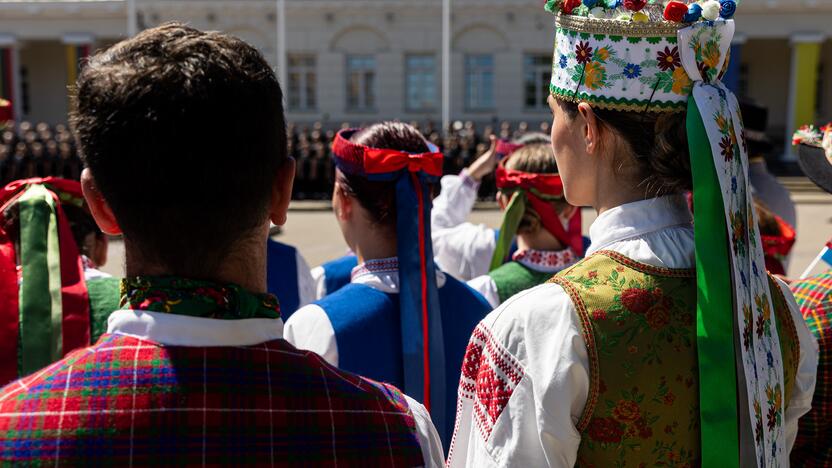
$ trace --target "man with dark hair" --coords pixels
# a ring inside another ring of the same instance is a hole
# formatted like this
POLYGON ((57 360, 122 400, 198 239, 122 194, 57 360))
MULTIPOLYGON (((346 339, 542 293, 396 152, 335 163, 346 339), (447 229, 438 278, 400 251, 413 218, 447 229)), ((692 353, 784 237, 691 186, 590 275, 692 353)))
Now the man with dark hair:
POLYGON ((58 362, 0 390, 0 461, 27 464, 52 460, 66 464, 108 463, 121 465, 281 463, 414 466, 442 464, 441 445, 426 410, 393 387, 338 370, 313 353, 299 351, 282 339, 283 326, 276 297, 266 294, 266 243, 270 222, 285 224, 295 164, 287 155, 281 89, 270 66, 257 51, 239 39, 218 33, 206 33, 174 23, 146 31, 93 57, 80 75, 72 116, 85 165, 81 183, 92 213, 105 234, 124 234, 126 254, 126 278, 122 284, 121 310, 110 315, 108 331, 94 346, 74 352, 58 362), (203 136, 221 119, 235 138, 208 139, 203 136))

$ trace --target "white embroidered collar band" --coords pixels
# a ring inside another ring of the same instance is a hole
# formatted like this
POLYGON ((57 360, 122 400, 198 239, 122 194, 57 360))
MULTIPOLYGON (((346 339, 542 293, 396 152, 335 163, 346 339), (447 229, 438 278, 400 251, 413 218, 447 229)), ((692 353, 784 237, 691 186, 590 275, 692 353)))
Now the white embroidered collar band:
MULTIPOLYGON (((386 293, 398 293, 400 289, 400 284, 398 272, 398 261, 397 257, 386 258, 369 260, 355 267, 351 273, 351 283, 363 284, 386 293)), ((443 287, 446 281, 445 273, 437 268, 436 273, 437 288, 443 287)))
POLYGON ((590 227, 589 231, 591 244, 586 253, 587 256, 604 249, 614 243, 633 238, 674 226, 692 226, 692 217, 685 195, 669 195, 625 204, 608 210, 600 214, 590 227))

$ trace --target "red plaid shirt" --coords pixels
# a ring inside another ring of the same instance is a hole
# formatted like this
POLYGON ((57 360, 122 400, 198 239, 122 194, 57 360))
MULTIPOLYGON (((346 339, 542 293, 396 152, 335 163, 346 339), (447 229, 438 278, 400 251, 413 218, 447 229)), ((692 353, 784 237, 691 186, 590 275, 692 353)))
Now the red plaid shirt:
POLYGON ((816 384, 811 411, 800 419, 798 435, 791 456, 792 465, 799 466, 832 467, 832 270, 817 276, 793 283, 791 287, 808 327, 818 341, 819 353, 816 384))
POLYGON ((331 367, 315 354, 298 350, 280 338, 253 346, 168 346, 126 335, 106 334, 94 346, 73 352, 57 363, 0 390, 0 463, 28 464, 55 463, 74 465, 89 464, 136 465, 171 464, 261 464, 265 465, 424 466, 414 417, 403 395, 398 390, 331 367))

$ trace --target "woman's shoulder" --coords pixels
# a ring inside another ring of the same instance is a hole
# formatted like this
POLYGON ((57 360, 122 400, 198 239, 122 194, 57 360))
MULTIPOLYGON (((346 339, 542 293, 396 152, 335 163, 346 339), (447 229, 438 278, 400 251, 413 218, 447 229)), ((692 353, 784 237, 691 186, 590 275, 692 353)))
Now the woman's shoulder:
POLYGON ((562 287, 553 283, 546 283, 515 295, 493 311, 481 321, 480 328, 486 331, 492 339, 499 343, 509 352, 522 360, 528 350, 546 342, 561 340, 574 333, 580 327, 572 300, 562 287))

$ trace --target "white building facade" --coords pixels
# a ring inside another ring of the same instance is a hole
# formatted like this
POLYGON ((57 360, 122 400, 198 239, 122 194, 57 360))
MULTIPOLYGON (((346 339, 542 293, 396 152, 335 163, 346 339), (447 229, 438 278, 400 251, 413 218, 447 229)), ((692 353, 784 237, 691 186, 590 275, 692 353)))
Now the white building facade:
MULTIPOLYGON (((277 0, 86 0, 80 1, 0 0, 0 96, 12 100, 17 118, 55 123, 66 121, 68 85, 73 82, 84 55, 127 37, 131 22, 141 29, 176 19, 202 29, 221 30, 241 37, 261 50, 273 64, 286 63, 282 74, 289 120, 300 123, 319 121, 330 126, 387 119, 440 121, 442 108, 442 0, 285 0, 285 21, 279 21, 277 0), (285 45, 278 47, 278 37, 286 37, 285 45), (284 34, 279 34, 279 25, 286 24, 284 34)), ((452 0, 450 118, 486 122, 498 120, 538 122, 549 119, 546 101, 553 37, 553 17, 542 10, 542 0, 452 0)), ((730 85, 740 94, 770 108, 769 134, 781 142, 797 123, 832 120, 832 0, 745 0, 739 9, 730 85)))

